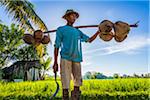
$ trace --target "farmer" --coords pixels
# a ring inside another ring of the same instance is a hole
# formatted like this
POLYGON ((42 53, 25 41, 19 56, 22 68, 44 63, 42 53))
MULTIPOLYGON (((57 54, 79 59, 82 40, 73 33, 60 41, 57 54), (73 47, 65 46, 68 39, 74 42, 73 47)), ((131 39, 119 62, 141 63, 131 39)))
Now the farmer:
POLYGON ((62 26, 58 28, 56 34, 56 38, 54 46, 54 62, 53 69, 54 73, 58 71, 58 63, 57 61, 59 49, 61 46, 61 50, 60 55, 61 55, 60 68, 61 81, 63 90, 63 100, 69 100, 69 89, 71 77, 72 74, 72 78, 74 83, 74 89, 75 90, 71 91, 71 100, 79 100, 80 94, 81 94, 80 87, 82 84, 81 66, 82 58, 82 53, 81 42, 87 42, 91 43, 99 34, 99 31, 98 31, 91 37, 90 38, 78 29, 73 27, 73 25, 76 20, 79 16, 79 14, 73 10, 72 9, 68 9, 62 18, 64 18, 67 22, 65 26, 62 26))

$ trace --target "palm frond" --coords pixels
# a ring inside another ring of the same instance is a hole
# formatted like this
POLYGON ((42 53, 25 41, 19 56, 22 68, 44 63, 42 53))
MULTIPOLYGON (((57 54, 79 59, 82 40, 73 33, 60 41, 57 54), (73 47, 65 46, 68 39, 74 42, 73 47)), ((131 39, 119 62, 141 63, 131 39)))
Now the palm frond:
POLYGON ((43 30, 43 31, 47 31, 48 30, 46 26, 42 20, 35 12, 32 7, 32 5, 29 1, 25 0, 26 4, 25 2, 26 6, 27 4, 26 8, 23 9, 27 12, 27 18, 28 16, 31 20, 32 21, 39 26, 39 28, 43 30))
POLYGON ((8 14, 9 15, 13 16, 13 20, 17 21, 21 26, 30 30, 30 31, 34 31, 33 26, 32 28, 31 22, 35 25, 40 29, 43 31, 47 31, 47 27, 46 26, 39 16, 37 15, 33 9, 33 7, 31 3, 29 1, 25 0, 15 0, 17 1, 13 0, 14 1, 6 0, 2 0, 1 2, 0 0, 0 5, 4 6, 6 11, 8 14))

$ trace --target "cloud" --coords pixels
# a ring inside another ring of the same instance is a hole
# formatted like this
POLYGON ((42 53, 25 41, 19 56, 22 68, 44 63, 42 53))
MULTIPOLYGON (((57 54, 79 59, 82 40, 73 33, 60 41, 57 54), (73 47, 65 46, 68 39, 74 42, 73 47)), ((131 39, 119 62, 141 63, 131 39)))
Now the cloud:
POLYGON ((150 38, 147 39, 148 45, 150 45, 150 38))
POLYGON ((143 36, 136 36, 132 37, 128 39, 127 39, 124 41, 120 43, 116 43, 112 42, 109 44, 112 44, 106 47, 95 49, 93 51, 93 49, 86 52, 83 54, 87 54, 91 53, 101 55, 108 55, 118 53, 132 54, 136 54, 141 52, 142 48, 150 45, 150 38, 147 38, 143 36))
POLYGON ((84 67, 89 66, 92 64, 92 63, 93 62, 87 60, 82 62, 82 66, 86 66, 84 67))

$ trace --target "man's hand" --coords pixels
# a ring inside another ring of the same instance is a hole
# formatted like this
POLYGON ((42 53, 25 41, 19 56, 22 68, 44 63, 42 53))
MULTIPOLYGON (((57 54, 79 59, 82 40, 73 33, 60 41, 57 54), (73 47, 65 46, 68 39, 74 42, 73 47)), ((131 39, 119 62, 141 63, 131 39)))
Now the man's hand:
POLYGON ((95 41, 96 37, 100 34, 100 31, 97 31, 93 36, 89 38, 88 42, 91 43, 94 39, 95 41))
POLYGON ((53 67, 53 71, 55 74, 58 70, 58 63, 56 62, 55 61, 53 67))
POLYGON ((98 36, 98 35, 102 33, 98 30, 95 34, 98 36))
POLYGON ((55 74, 58 70, 58 66, 57 59, 59 48, 54 48, 54 60, 53 71, 55 74))

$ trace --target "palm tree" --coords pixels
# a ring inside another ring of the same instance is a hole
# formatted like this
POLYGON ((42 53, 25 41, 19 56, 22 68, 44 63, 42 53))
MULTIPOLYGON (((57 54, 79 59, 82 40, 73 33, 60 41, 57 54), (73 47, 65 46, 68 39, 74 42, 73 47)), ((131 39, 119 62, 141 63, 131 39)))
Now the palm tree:
MULTIPOLYGON (((0 0, 0 6, 3 6, 5 9, 8 15, 11 16, 14 21, 18 22, 19 26, 21 26, 22 29, 23 27, 26 31, 34 33, 34 29, 32 25, 34 25, 39 29, 43 31, 48 31, 47 27, 46 26, 39 16, 36 13, 33 8, 33 6, 29 1, 25 0, 0 0)), ((50 57, 49 59, 46 60, 43 65, 43 71, 44 69, 43 75, 45 75, 45 71, 49 69, 49 65, 51 61, 50 57)), ((3 66, 4 64, 5 59, 0 59, 0 61, 2 60, 3 62, 3 66)), ((0 58, 4 58, 2 57, 1 56, 1 50, 0 52, 0 58)), ((8 55, 6 55, 6 60, 8 57, 8 55)), ((11 58, 15 56, 14 54, 12 57, 11 55, 11 58)), ((7 35, 12 35, 10 34, 4 34, 7 35)), ((19 38, 18 35, 17 38, 19 38)), ((31 52, 29 53, 33 54, 31 52)), ((35 58, 37 57, 32 57, 35 58)), ((1 23, 1 19, 0 21, 1 23)), ((2 35, 1 33, 0 35, 2 35)), ((33 50, 29 50, 31 51, 33 50)), ((0 65, 1 67, 1 63, 0 65)), ((16 41, 16 38, 15 39, 16 41)), ((4 46, 5 48, 5 45, 4 46)), ((19 55, 19 52, 18 53, 19 55)))
POLYGON ((33 6, 29 1, 25 0, 0 0, 0 6, 4 6, 6 11, 7 11, 8 15, 9 15, 13 16, 13 20, 14 20, 19 23, 19 25, 23 28, 28 29, 27 31, 33 32, 34 31, 34 27, 33 29, 31 22, 32 23, 36 26, 43 31, 47 31, 47 28, 43 21, 41 19, 35 12, 33 8, 33 6))

